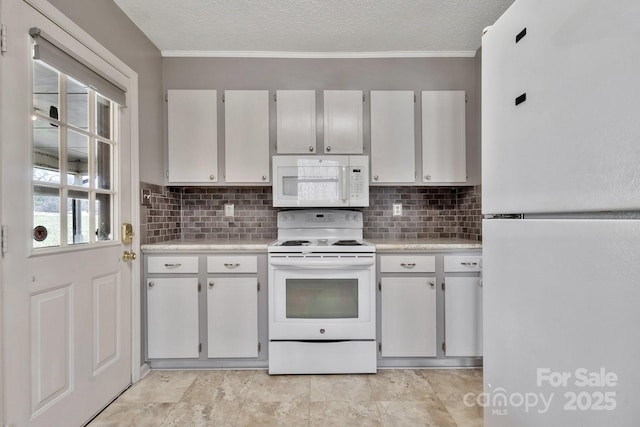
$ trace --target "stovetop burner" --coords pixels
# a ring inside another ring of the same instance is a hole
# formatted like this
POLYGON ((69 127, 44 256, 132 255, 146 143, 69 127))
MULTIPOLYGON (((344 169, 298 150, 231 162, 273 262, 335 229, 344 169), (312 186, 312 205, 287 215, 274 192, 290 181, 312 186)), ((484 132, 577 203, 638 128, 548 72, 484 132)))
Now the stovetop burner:
POLYGON ((333 244, 333 245, 338 246, 360 246, 364 244, 356 240, 339 240, 334 243, 333 244))
POLYGON ((290 240, 282 243, 281 246, 303 246, 311 244, 312 243, 308 240, 290 240))

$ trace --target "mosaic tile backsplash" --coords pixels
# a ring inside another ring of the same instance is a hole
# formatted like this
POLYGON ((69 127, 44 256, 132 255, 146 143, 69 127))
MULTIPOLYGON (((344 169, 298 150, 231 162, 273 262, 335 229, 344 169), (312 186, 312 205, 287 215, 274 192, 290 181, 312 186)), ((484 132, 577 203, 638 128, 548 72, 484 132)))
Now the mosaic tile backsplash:
MULTIPOLYGON (((275 239, 277 235, 276 219, 278 208, 272 207, 271 187, 163 187, 142 183, 142 188, 151 190, 151 207, 142 207, 142 244, 157 243, 178 238, 191 239, 210 239, 217 238, 240 239, 275 239), (235 217, 224 217, 224 207, 225 203, 234 203, 235 217)), ((474 187, 370 187, 370 207, 361 209, 364 215, 364 238, 462 238, 481 241, 480 186, 474 187), (392 203, 402 203, 403 216, 392 217, 392 203)))

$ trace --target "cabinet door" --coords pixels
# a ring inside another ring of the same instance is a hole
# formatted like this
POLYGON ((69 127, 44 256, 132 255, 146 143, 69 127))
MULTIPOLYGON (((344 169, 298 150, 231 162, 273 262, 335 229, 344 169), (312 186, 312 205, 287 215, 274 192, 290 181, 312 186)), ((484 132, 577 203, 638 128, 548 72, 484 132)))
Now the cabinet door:
POLYGON ((482 289, 480 279, 476 277, 445 277, 445 330, 446 356, 457 356, 461 357, 474 356, 482 356, 482 289))
POLYGON ((423 176, 422 183, 450 183, 466 181, 466 148, 465 125, 465 91, 423 91, 422 96, 422 168, 423 176))
POLYGON ((363 154, 363 92, 358 90, 328 90, 324 92, 324 154, 363 154))
POLYGON ((258 357, 257 282, 257 278, 208 278, 207 307, 208 343, 208 357, 213 358, 246 357, 258 357))
POLYGON ((198 296, 198 278, 156 278, 147 280, 147 310, 148 358, 199 358, 198 296))
POLYGON ((269 113, 268 90, 239 91, 225 91, 225 182, 230 183, 267 183, 269 179, 269 113))
POLYGON ((371 167, 372 183, 415 183, 415 164, 414 95, 413 91, 371 91, 371 167))
POLYGON ((382 328, 381 333, 382 357, 436 357, 436 300, 435 277, 383 277, 381 281, 381 318, 382 328))
POLYGON ((217 132, 217 92, 213 90, 168 90, 168 183, 201 183, 218 181, 217 132))
POLYGON ((277 102, 276 101, 277 120, 277 154, 311 154, 315 152, 316 146, 316 99, 314 90, 280 90, 276 92, 277 102))

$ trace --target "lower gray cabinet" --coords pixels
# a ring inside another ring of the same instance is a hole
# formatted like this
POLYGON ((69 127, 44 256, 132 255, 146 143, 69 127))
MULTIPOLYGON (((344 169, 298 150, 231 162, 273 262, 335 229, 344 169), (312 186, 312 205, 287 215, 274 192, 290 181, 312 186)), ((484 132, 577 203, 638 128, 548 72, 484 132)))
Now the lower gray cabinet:
POLYGON ((261 351, 260 338, 266 339, 266 286, 261 293, 260 282, 266 278, 266 255, 235 253, 216 253, 184 254, 177 252, 145 255, 145 277, 146 357, 153 368, 227 368, 266 367, 266 349, 261 351))

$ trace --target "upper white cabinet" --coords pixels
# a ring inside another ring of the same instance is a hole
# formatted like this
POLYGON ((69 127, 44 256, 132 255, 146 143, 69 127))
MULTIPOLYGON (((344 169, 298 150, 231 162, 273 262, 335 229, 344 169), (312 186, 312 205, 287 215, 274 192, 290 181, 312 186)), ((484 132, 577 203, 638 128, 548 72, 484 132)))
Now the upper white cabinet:
POLYGON ((370 106, 371 116, 371 183, 414 183, 416 179, 415 168, 415 153, 416 149, 414 109, 414 91, 371 91, 370 106))
POLYGON ((225 182, 230 183, 268 183, 270 178, 269 165, 269 107, 268 90, 231 90, 225 92, 225 182))
POLYGON ((168 183, 193 183, 218 182, 217 129, 217 90, 169 90, 167 99, 168 103, 168 183))
POLYGON ((363 147, 363 92, 359 90, 324 90, 324 154, 362 154, 364 150, 363 147))
POLYGON ((316 95, 314 90, 277 90, 276 95, 277 135, 277 154, 313 154, 316 150, 316 95))
POLYGON ((465 91, 422 91, 422 183, 466 183, 466 149, 465 126, 465 91))

